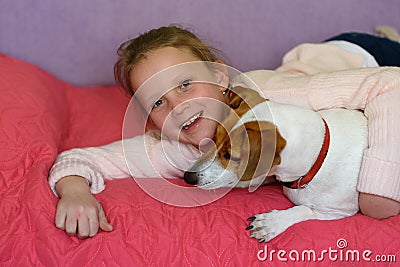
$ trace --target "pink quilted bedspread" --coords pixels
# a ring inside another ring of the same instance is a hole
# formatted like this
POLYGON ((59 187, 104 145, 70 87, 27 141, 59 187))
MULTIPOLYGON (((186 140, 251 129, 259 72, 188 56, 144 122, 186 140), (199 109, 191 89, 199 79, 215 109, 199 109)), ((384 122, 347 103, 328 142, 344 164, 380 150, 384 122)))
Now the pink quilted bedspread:
POLYGON ((107 181, 106 190, 96 196, 102 204, 110 221, 114 226, 114 231, 109 233, 101 232, 93 238, 83 240, 68 236, 54 226, 54 222, 57 199, 49 188, 47 181, 48 172, 57 154, 61 151, 75 147, 101 145, 121 138, 121 127, 125 109, 129 100, 115 87, 78 87, 60 81, 49 74, 32 65, 0 54, 0 266, 256 266, 260 265, 283 266, 302 265, 306 266, 323 265, 374 265, 397 266, 396 261, 400 262, 400 216, 381 221, 359 215, 336 221, 307 221, 293 226, 269 243, 260 243, 248 237, 246 217, 273 209, 283 209, 293 206, 283 194, 279 185, 265 186, 252 193, 245 189, 234 189, 221 199, 207 205, 193 208, 180 208, 161 203, 143 192, 133 178, 107 181))

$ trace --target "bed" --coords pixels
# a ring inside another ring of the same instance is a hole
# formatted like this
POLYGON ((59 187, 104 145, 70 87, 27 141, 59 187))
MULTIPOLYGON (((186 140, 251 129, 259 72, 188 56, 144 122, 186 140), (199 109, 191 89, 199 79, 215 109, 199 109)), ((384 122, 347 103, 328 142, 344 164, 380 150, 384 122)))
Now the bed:
POLYGON ((368 259, 376 261, 378 256, 390 261, 399 256, 400 215, 380 222, 359 214, 349 218, 335 221, 309 221, 295 225, 269 243, 259 243, 248 237, 246 217, 272 209, 284 209, 293 205, 285 198, 279 185, 265 186, 250 194, 247 189, 235 189, 216 201, 204 206, 185 208, 172 206, 159 202, 144 192, 132 178, 107 181, 106 190, 96 196, 103 205, 107 215, 115 228, 111 233, 101 232, 93 238, 81 240, 76 237, 70 237, 53 225, 57 199, 48 186, 47 179, 48 172, 57 154, 61 151, 71 148, 105 144, 120 138, 123 116, 129 100, 117 87, 75 86, 59 80, 52 75, 34 65, 2 54, 0 58, 0 92, 1 96, 0 175, 0 222, 0 265, 11 266, 161 266, 255 266, 264 262, 278 265, 293 262, 316 262, 320 259, 325 263, 364 262, 368 259), (324 254, 325 250, 332 251, 332 255, 324 254))
MULTIPOLYGON (((52 69, 53 65, 72 58, 72 53, 60 54, 62 61, 39 60, 0 42, 0 167, 0 266, 265 266, 301 266, 352 265, 395 266, 400 257, 400 216, 378 221, 359 214, 345 219, 333 221, 309 221, 296 224, 268 243, 260 243, 248 237, 246 217, 273 209, 285 209, 293 205, 284 195, 280 185, 274 184, 262 187, 250 194, 247 189, 234 189, 222 198, 206 205, 188 208, 172 206, 158 201, 145 193, 131 177, 106 182, 106 190, 95 196, 102 204, 109 220, 115 227, 111 233, 100 232, 95 237, 84 240, 66 235, 54 225, 57 198, 50 189, 47 181, 48 173, 58 153, 71 148, 102 145, 120 139, 123 119, 129 99, 120 89, 113 85, 110 77, 96 79, 96 74, 86 73, 88 65, 81 65, 82 71, 69 67, 52 69), (84 80, 80 72, 84 72, 88 79, 84 80)), ((236 58, 236 62, 241 62, 241 70, 262 67, 257 65, 247 65, 246 61, 236 58)), ((265 68, 273 68, 280 54, 279 50, 273 60, 265 61, 265 68)), ((183 186, 183 180, 169 179, 166 180, 183 186)), ((392 1, 395 8, 387 11, 398 15, 399 9, 392 1)), ((50 1, 43 1, 42 5, 50 8, 50 1)), ((11 1, 4 1, 8 8, 12 8, 11 1)), ((3 8, 0 17, 6 18, 3 8)), ((105 68, 103 72, 111 72, 111 68, 105 68)), ((1 32, 8 33, 2 25, 1 32)), ((343 6, 348 1, 339 1, 343 6)), ((237 0, 239 6, 245 3, 237 0)), ((147 4, 157 5, 151 1, 147 4)), ((208 25, 202 23, 203 29, 208 25)), ((154 185, 158 183, 154 177, 154 185)))

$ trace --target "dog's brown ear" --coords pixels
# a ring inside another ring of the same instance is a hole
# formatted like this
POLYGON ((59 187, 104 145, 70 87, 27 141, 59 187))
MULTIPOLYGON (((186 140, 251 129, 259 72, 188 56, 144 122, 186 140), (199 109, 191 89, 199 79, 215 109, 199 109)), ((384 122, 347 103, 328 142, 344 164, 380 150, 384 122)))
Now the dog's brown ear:
POLYGON ((243 147, 243 151, 249 156, 248 166, 242 167, 245 168, 241 180, 249 180, 253 177, 266 174, 272 166, 280 164, 281 160, 280 154, 286 144, 286 140, 281 135, 274 124, 266 121, 254 121, 243 124, 246 129, 249 147, 243 147))
POLYGON ((226 169, 230 161, 232 160, 237 162, 240 161, 241 155, 241 150, 244 139, 245 131, 243 126, 239 127, 228 133, 225 127, 220 124, 217 128, 217 132, 215 136, 215 143, 217 150, 219 161, 224 168, 226 169))

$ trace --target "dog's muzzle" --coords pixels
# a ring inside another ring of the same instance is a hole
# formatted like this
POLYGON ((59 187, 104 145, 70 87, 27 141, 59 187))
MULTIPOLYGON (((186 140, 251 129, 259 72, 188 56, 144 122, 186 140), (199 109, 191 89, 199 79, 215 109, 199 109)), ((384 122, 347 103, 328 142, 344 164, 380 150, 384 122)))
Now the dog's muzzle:
POLYGON ((184 171, 184 181, 188 184, 193 185, 197 185, 198 181, 198 177, 197 172, 186 171, 185 173, 184 171))

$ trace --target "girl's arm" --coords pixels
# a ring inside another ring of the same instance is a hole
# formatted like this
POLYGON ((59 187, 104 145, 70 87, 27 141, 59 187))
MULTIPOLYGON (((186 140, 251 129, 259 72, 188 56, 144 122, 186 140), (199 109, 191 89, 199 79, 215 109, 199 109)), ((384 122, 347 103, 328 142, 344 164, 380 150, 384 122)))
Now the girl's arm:
POLYGON ((114 142, 107 145, 96 147, 81 148, 69 150, 62 153, 58 156, 50 172, 49 181, 51 187, 56 195, 55 184, 62 178, 68 176, 77 176, 84 177, 90 186, 90 191, 95 194, 101 192, 104 188, 104 180, 108 180, 131 177, 138 178, 167 177, 182 177, 184 170, 189 168, 192 163, 200 154, 194 147, 167 140, 161 140, 157 132, 153 131, 139 136, 114 142))
POLYGON ((144 135, 116 142, 103 146, 69 150, 64 152, 59 155, 51 171, 49 179, 50 186, 60 198, 57 207, 55 222, 56 226, 70 235, 77 235, 82 238, 91 237, 97 233, 99 228, 105 231, 112 231, 113 227, 108 221, 101 205, 92 194, 104 190, 104 180, 128 177, 132 174, 135 178, 160 177, 162 173, 164 177, 181 177, 184 170, 188 168, 193 160, 198 157, 199 152, 192 147, 166 140, 162 141, 154 131, 144 135))
POLYGON ((341 108, 365 110, 367 105, 378 96, 393 90, 398 90, 400 87, 400 68, 396 67, 377 67, 375 68, 367 68, 346 70, 308 75, 301 75, 275 71, 265 70, 258 70, 245 73, 259 88, 266 98, 277 102, 301 106, 310 109, 319 110, 333 108, 341 108))

